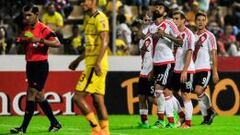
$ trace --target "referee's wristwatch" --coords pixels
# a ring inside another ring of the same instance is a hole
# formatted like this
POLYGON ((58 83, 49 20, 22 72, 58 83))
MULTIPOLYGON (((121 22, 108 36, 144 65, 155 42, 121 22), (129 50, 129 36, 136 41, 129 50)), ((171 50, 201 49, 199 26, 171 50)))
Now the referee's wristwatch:
POLYGON ((40 43, 44 44, 43 43, 45 42, 44 39, 41 38, 39 42, 40 43))

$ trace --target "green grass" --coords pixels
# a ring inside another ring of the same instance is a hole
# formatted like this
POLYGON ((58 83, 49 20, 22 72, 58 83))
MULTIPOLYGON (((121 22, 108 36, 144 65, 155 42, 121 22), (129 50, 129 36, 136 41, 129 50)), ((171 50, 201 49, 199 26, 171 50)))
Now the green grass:
MULTIPOLYGON (((136 128, 139 121, 139 116, 135 115, 111 115, 109 117, 110 123, 110 127, 111 135, 240 135, 240 116, 216 116, 214 123, 210 126, 204 126, 198 125, 201 121, 201 116, 193 116, 193 124, 192 128, 188 129, 140 129, 136 128)), ((62 122, 63 128, 59 132, 55 133, 48 133, 47 131, 49 123, 46 117, 42 116, 34 116, 27 131, 27 135, 46 135, 50 134, 59 135, 90 135, 90 127, 88 123, 83 116, 56 116, 62 122)), ((18 116, 0 116, 0 135, 5 135, 9 134, 9 130, 10 128, 19 126, 23 118, 18 116)), ((150 116, 149 119, 150 123, 154 123, 156 119, 156 116, 150 116)))

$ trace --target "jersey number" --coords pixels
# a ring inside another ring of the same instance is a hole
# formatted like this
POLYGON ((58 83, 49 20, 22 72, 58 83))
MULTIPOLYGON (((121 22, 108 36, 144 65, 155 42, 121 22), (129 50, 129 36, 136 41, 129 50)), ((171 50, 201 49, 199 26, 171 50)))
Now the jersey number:
POLYGON ((157 81, 161 81, 163 79, 164 75, 165 74, 158 74, 157 79, 157 81))
POLYGON ((207 78, 205 76, 202 80, 202 84, 205 84, 207 80, 207 78))
POLYGON ((79 81, 82 82, 83 82, 84 79, 86 75, 83 73, 81 76, 79 81))

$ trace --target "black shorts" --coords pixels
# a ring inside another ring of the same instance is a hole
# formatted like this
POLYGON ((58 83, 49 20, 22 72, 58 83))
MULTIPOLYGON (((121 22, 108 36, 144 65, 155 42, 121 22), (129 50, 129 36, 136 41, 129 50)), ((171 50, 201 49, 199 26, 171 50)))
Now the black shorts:
POLYGON ((202 71, 204 72, 199 72, 194 74, 194 79, 193 83, 194 89, 196 85, 199 85, 203 87, 204 88, 206 88, 208 86, 210 78, 211 78, 211 71, 202 71))
POLYGON ((187 81, 185 83, 181 83, 180 79, 181 75, 181 73, 173 73, 172 78, 171 76, 171 81, 170 85, 167 86, 173 90, 173 91, 177 91, 177 93, 180 89, 181 91, 182 92, 191 92, 193 89, 192 85, 193 81, 193 74, 188 73, 187 76, 187 81))
POLYGON ((174 66, 174 64, 165 64, 167 65, 154 66, 155 84, 156 83, 162 86, 167 86, 171 79, 172 73, 174 66))
POLYGON ((149 96, 153 96, 154 92, 154 81, 149 81, 148 78, 139 77, 138 90, 138 94, 143 95, 149 96))
POLYGON ((37 61, 35 62, 27 62, 26 68, 26 72, 28 83, 28 87, 31 87, 37 89, 38 91, 42 91, 43 87, 44 89, 45 82, 46 82, 49 70, 49 66, 48 61, 37 61))

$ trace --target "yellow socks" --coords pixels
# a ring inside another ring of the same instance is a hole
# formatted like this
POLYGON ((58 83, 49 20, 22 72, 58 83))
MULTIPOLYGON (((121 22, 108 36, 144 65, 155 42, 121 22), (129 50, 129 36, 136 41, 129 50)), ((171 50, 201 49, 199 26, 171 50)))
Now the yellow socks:
POLYGON ((101 131, 101 127, 100 127, 98 122, 93 112, 90 112, 90 113, 86 115, 86 118, 89 122, 91 126, 93 131, 98 132, 99 132, 101 131))
POLYGON ((105 135, 110 135, 109 126, 109 121, 107 120, 102 120, 99 122, 102 130, 104 134, 105 135))

